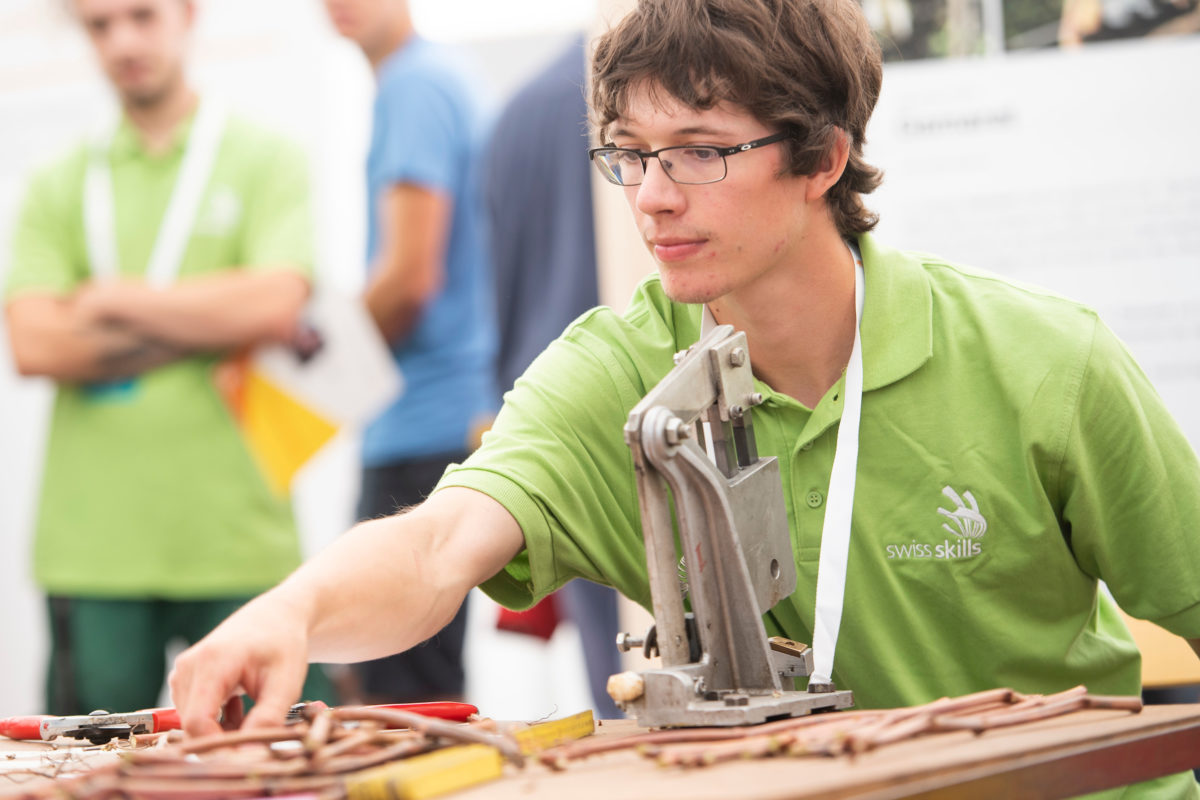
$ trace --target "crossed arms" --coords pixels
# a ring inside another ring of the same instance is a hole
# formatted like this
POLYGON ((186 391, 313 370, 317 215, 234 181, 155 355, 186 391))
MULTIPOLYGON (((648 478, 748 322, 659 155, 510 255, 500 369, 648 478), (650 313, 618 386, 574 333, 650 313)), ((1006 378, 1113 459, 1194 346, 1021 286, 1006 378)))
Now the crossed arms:
POLYGON ((86 283, 69 295, 35 292, 19 295, 7 304, 6 319, 15 365, 21 374, 44 376, 63 382, 105 381, 137 375, 195 352, 222 351, 253 344, 289 341, 310 288, 307 279, 290 268, 233 271, 182 280, 164 288, 154 288, 141 281, 124 280, 86 283))
MULTIPOLYGON (((70 294, 27 292, 8 302, 5 315, 16 367, 21 374, 43 376, 65 382, 93 382, 130 377, 195 352, 226 350, 248 345, 289 341, 310 288, 302 274, 282 266, 278 269, 237 270, 182 280, 162 289, 139 281, 89 282, 70 294)), ((363 301, 388 340, 402 341, 415 326, 424 307, 442 285, 452 202, 442 193, 400 183, 386 192, 380 207, 381 250, 363 301)))

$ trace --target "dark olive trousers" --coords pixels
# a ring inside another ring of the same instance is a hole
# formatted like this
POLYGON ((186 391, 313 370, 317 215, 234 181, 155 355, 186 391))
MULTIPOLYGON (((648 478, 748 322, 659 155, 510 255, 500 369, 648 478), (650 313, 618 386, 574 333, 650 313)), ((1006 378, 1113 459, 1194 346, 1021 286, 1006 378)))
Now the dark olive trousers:
MULTIPOLYGON (((51 651, 46 690, 46 712, 55 715, 84 714, 101 709, 117 714, 157 706, 167 670, 166 651, 171 642, 195 643, 250 598, 246 597, 182 601, 155 599, 119 599, 53 596, 47 599, 51 633, 51 651)), ((333 687, 318 664, 310 667, 302 699, 334 703, 333 687)))

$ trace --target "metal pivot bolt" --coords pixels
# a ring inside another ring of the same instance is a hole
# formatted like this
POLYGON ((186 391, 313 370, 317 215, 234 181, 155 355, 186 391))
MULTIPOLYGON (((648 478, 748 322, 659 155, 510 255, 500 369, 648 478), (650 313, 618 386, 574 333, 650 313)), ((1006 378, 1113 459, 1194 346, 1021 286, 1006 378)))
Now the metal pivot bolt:
POLYGON ((631 650, 644 647, 645 639, 634 636, 627 632, 617 635, 616 642, 618 649, 622 652, 628 652, 631 650))
POLYGON ((735 348, 730 353, 730 364, 734 367, 740 367, 744 365, 746 360, 746 353, 744 349, 740 348, 735 348))
POLYGON ((677 417, 673 417, 666 422, 665 430, 666 438, 669 444, 677 444, 681 441, 690 437, 692 432, 691 427, 681 419, 677 417))
POLYGON ((761 405, 764 401, 764 396, 760 393, 756 392, 751 394, 747 397, 748 404, 752 406, 756 406, 761 405))
POLYGON ((744 409, 742 405, 734 404, 729 407, 729 414, 732 419, 741 419, 744 415, 744 409))

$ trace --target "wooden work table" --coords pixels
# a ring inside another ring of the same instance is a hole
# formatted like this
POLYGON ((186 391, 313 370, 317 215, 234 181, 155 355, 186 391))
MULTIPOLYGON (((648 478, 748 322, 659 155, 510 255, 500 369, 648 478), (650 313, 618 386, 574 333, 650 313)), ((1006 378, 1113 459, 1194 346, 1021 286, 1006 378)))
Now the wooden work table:
MULTIPOLYGON (((453 794, 454 800, 640 800, 743 798, 750 800, 798 800, 802 798, 854 798, 858 800, 888 800, 892 798, 1061 798, 1200 767, 1200 705, 1147 706, 1141 713, 1092 710, 977 735, 965 731, 928 735, 853 757, 774 758, 731 762, 704 768, 664 768, 632 752, 615 752, 572 763, 564 772, 555 772, 534 763, 522 770, 509 767, 504 778, 453 794)), ((0 773, 14 768, 34 752, 48 752, 49 745, 0 741, 0 773), (6 759, 8 753, 20 753, 20 758, 6 759)), ((596 736, 614 736, 638 731, 633 721, 600 722, 596 736)), ((0 798, 20 788, 0 779, 0 798)), ((101 763, 115 756, 92 750, 89 755, 101 763)))
MULTIPOLYGON (((942 733, 895 744, 855 757, 772 758, 732 762, 704 768, 664 768, 632 752, 618 752, 572 763, 565 771, 556 773, 537 765, 512 771, 502 780, 457 793, 454 800, 533 800, 544 798, 571 800, 663 800, 667 798, 773 800, 798 800, 802 798, 854 798, 858 800, 889 800, 893 798, 969 798, 973 800, 1068 797, 1200 766, 1200 705, 1147 706, 1141 713, 1093 710, 978 735, 967 732, 942 733)), ((637 731, 632 721, 603 721, 596 734, 606 736, 637 731)))

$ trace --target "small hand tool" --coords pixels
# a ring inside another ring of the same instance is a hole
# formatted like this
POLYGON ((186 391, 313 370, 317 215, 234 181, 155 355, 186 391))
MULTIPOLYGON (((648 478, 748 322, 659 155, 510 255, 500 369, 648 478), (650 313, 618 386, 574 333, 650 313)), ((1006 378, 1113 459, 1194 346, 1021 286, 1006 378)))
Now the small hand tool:
MULTIPOLYGON (((476 706, 460 702, 428 702, 372 705, 364 707, 370 708, 393 709, 412 712, 423 716, 458 722, 465 722, 480 712, 476 706)), ((303 720, 310 720, 329 707, 325 702, 317 701, 297 703, 291 707, 287 716, 287 722, 291 723, 303 720)))
POLYGON ((86 715, 60 716, 40 715, 0 719, 0 734, 13 739, 34 739, 49 740, 59 736, 88 740, 94 744, 101 744, 116 738, 124 738, 132 734, 161 732, 181 728, 179 713, 173 708, 156 708, 121 714, 99 711, 86 715))
MULTIPOLYGON (((103 744, 115 738, 125 738, 132 734, 155 733, 182 728, 178 711, 173 708, 156 708, 121 714, 114 714, 101 710, 87 715, 63 716, 37 715, 0 719, 0 735, 12 739, 49 740, 59 736, 87 740, 95 744, 103 744)), ((405 710, 431 717, 455 721, 465 721, 478 712, 478 708, 470 704, 449 702, 432 702, 376 706, 405 710)), ((320 701, 296 704, 289 710, 288 721, 292 722, 310 718, 329 706, 320 701)))

